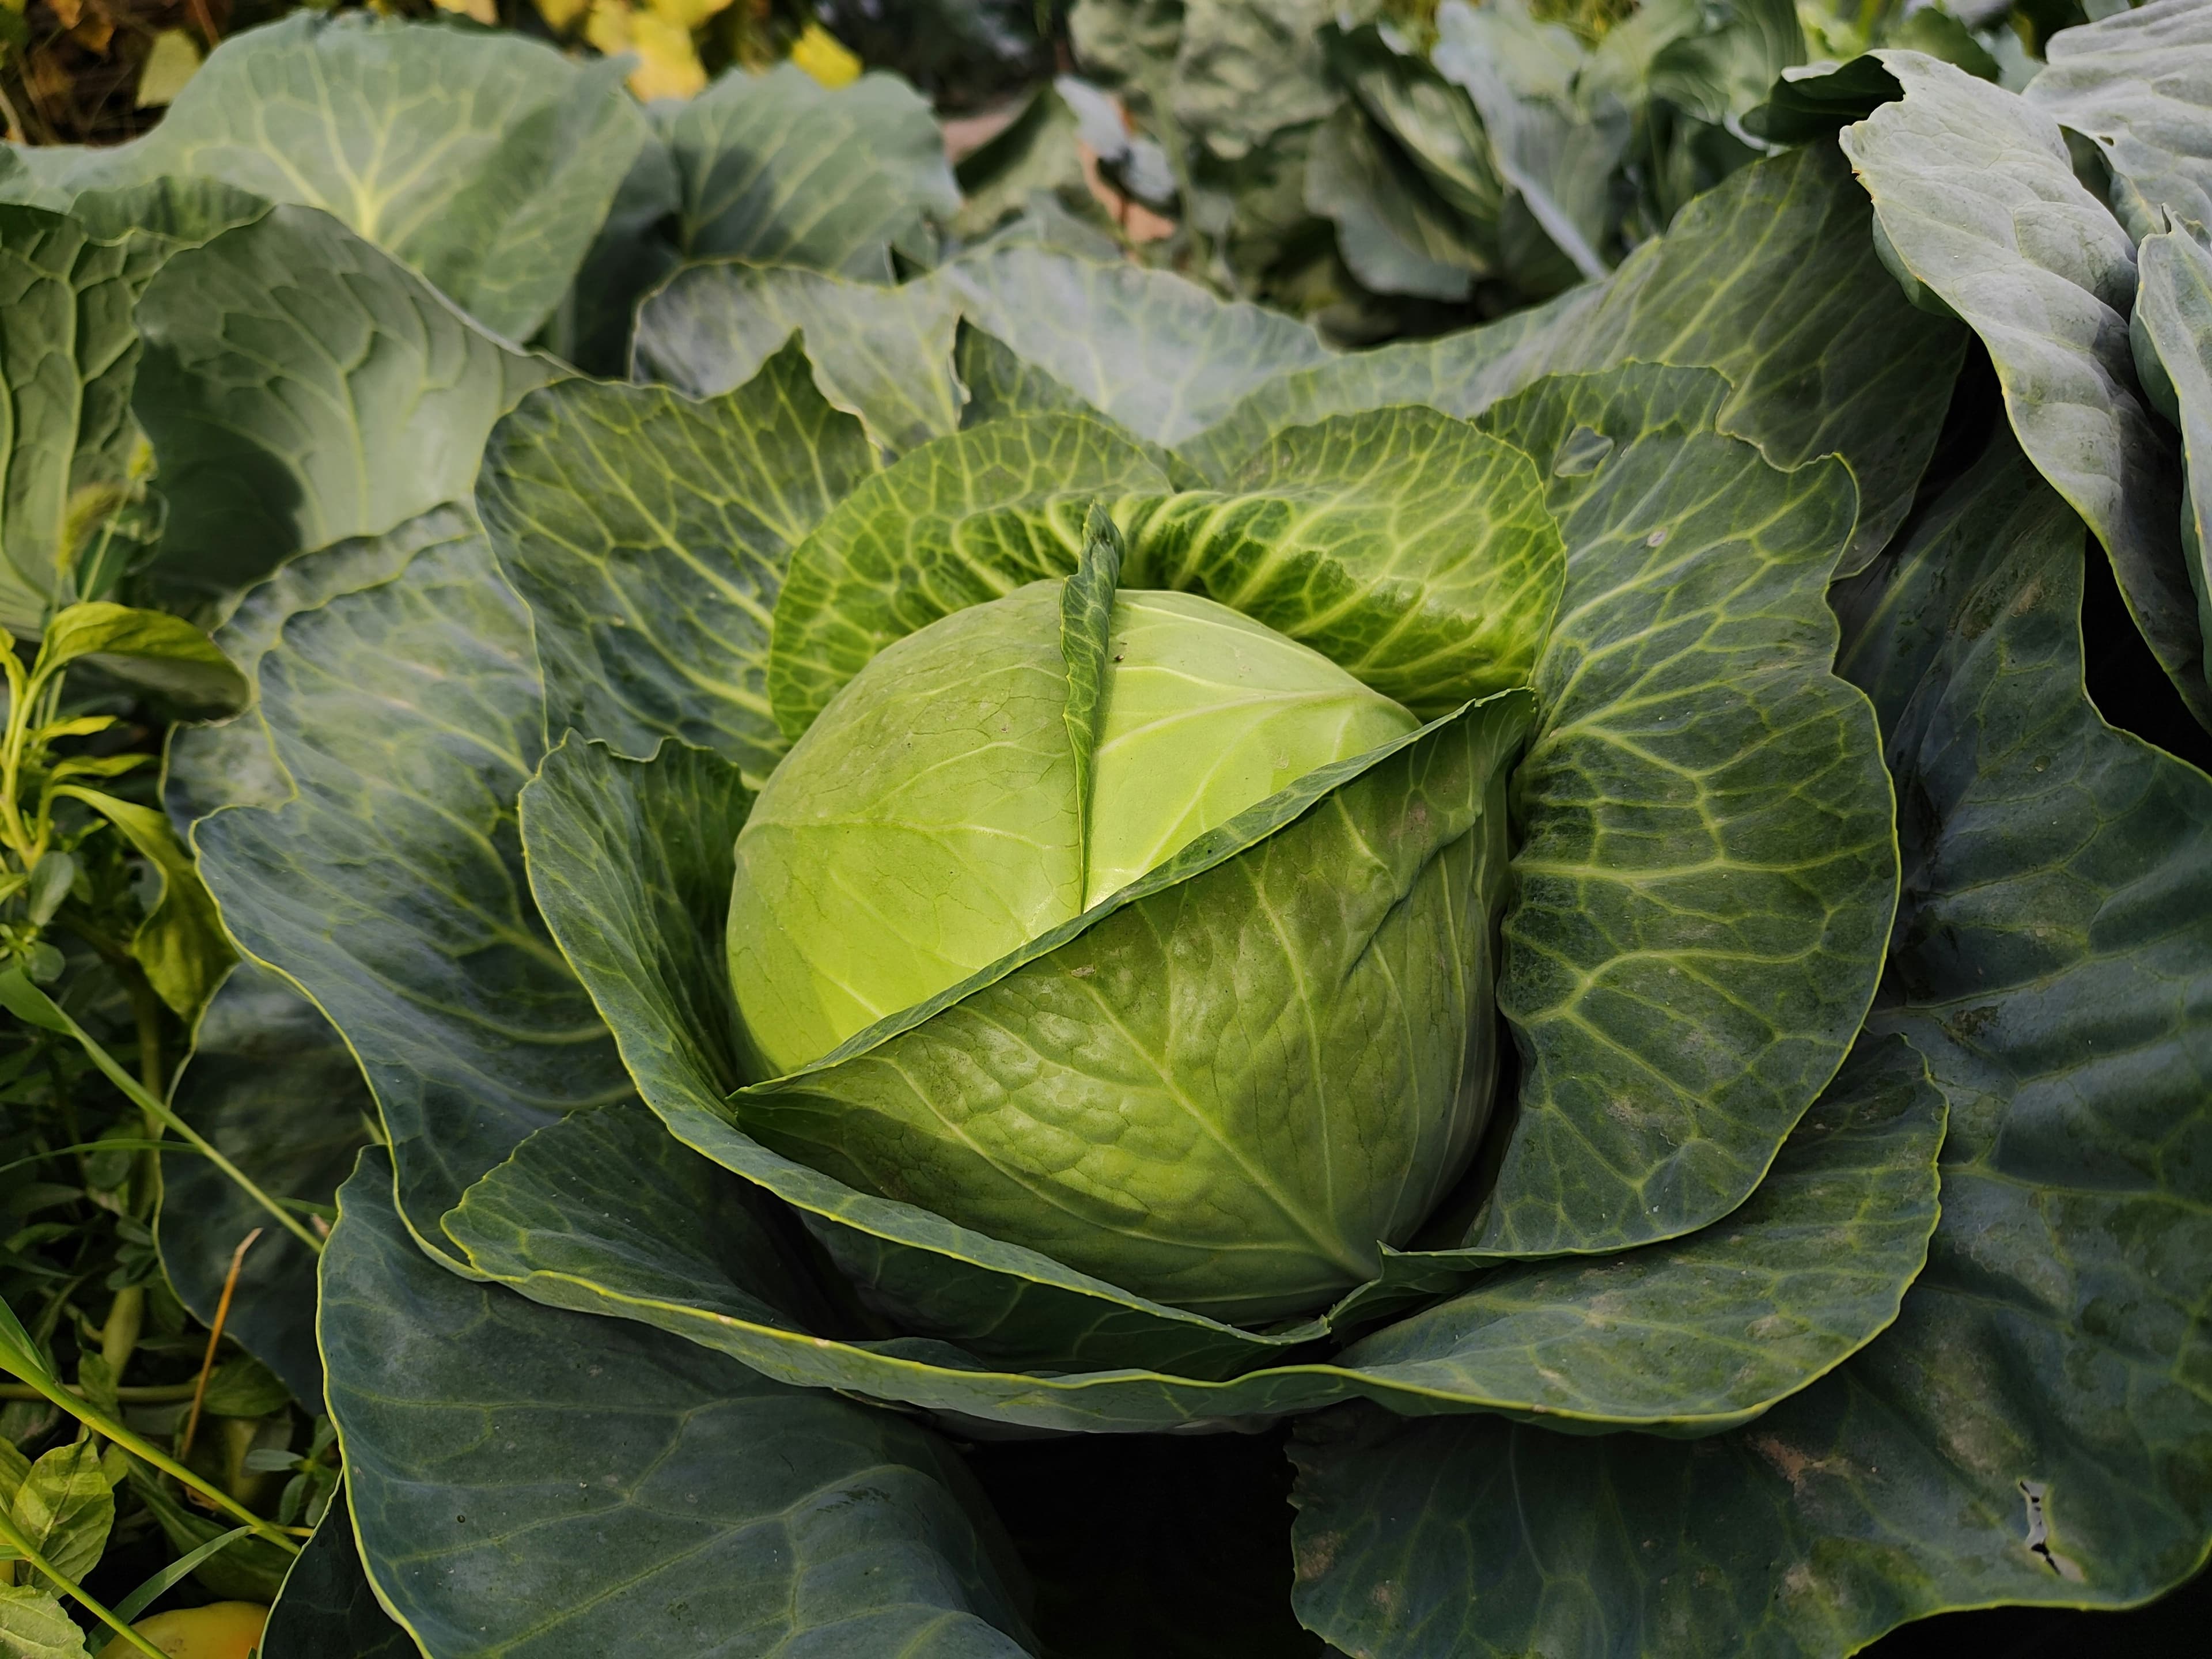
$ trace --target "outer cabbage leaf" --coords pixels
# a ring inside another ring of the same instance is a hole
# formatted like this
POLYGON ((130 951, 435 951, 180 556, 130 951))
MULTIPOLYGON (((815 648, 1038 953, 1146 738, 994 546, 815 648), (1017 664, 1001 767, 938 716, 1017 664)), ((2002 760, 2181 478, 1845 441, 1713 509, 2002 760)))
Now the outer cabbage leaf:
POLYGON ((916 1424, 823 1394, 785 1389, 727 1360, 654 1332, 553 1310, 448 1273, 421 1255, 390 1202, 391 1168, 374 1151, 341 1194, 341 1217, 325 1255, 319 1333, 331 1367, 330 1403, 348 1469, 347 1492, 369 1577, 423 1650, 459 1659, 624 1651, 645 1622, 676 1649, 704 1651, 742 1639, 751 1650, 896 1651, 939 1659, 1013 1659, 1030 1651, 1025 1624, 1001 1563, 1011 1556, 951 1448, 916 1424))
POLYGON ((665 382, 694 397, 718 396, 750 380, 795 331, 803 331, 817 386, 832 405, 860 416, 877 442, 896 454, 959 429, 963 400, 951 364, 960 306, 942 283, 926 278, 890 289, 790 267, 749 265, 734 260, 706 262, 685 267, 647 301, 641 312, 633 362, 637 375, 665 382))
POLYGON ((527 901, 514 802, 543 750, 545 703, 526 610, 502 581, 480 532, 429 543, 393 577, 294 617, 259 667, 260 704, 276 756, 296 792, 280 806, 234 806, 198 822, 192 838, 228 930, 247 952, 297 982, 343 1036, 367 1075, 397 1167, 398 1201, 416 1231, 434 1240, 437 1217, 524 1135, 568 1109, 623 1097, 629 1087, 605 1029, 527 901))
POLYGON ((137 242, 95 241, 77 222, 30 207, 0 206, 0 629, 34 636, 48 605, 77 596, 63 568, 119 502, 130 475, 136 431, 128 407, 141 349, 130 313, 138 294, 160 264, 159 252, 137 242))
MULTIPOLYGON (((285 566, 248 592, 212 635, 219 649, 252 683, 265 654, 278 647, 284 625, 295 615, 318 608, 339 594, 379 585, 400 572, 422 547, 480 536, 472 516, 461 507, 436 507, 381 535, 349 539, 285 566)), ((293 795, 293 785, 277 755, 258 703, 225 721, 170 728, 162 781, 162 803, 181 834, 194 821, 227 805, 280 806, 293 795)))
POLYGON ((786 746, 768 699, 768 642, 790 551, 877 464, 857 421, 832 409, 815 389, 804 352, 793 342, 744 387, 698 404, 665 390, 568 380, 531 394, 493 430, 477 492, 482 518, 507 577, 532 610, 538 659, 546 679, 549 732, 576 727, 636 757, 649 753, 664 734, 718 750, 764 779, 786 746))
POLYGON ((1465 1243, 1486 1253, 1521 1255, 1620 1249, 1706 1226, 1748 1197, 1789 1130, 1840 1064, 1873 995, 1895 902, 1897 867, 1891 792, 1867 700, 1829 672, 1837 632, 1824 592, 1853 522, 1854 494, 1845 469, 1831 460, 1784 474, 1714 426, 1729 388, 1711 372, 1644 366, 1546 381, 1488 412, 1482 423, 1538 458, 1567 547, 1566 591, 1535 681, 1544 713, 1515 780, 1517 849, 1498 997, 1523 1059, 1518 1113, 1492 1194, 1465 1243))
POLYGON ((1665 235, 1639 248, 1607 283, 1574 289, 1543 306, 1431 341, 1402 342, 1277 375, 1250 392, 1212 428, 1182 444, 1180 453, 1209 477, 1219 479, 1274 431, 1332 414, 1412 401, 1470 417, 1551 371, 1598 370, 1637 360, 1718 369, 1731 383, 1721 429, 1753 440, 1777 465, 1793 468, 1831 452, 1844 455, 1859 487, 1860 514, 1842 569, 1863 568, 1903 519, 1934 446, 1966 337, 1960 325, 1911 308, 1886 277, 1868 235, 1872 213, 1832 148, 1817 144, 1747 168, 1687 206, 1665 235))
MULTIPOLYGON (((374 1105, 352 1055, 329 1023, 292 985, 255 962, 239 964, 217 992, 198 1023, 191 1056, 178 1074, 170 1100, 174 1109, 269 1192, 309 1203, 328 1204, 369 1138, 374 1105)), ((262 1226, 264 1235, 247 1253, 229 1301, 226 1332, 276 1373, 296 1399, 313 1407, 322 1400, 322 1368, 313 1335, 317 1258, 288 1232, 266 1226, 266 1214, 227 1176, 201 1158, 172 1158, 165 1166, 156 1235, 165 1272, 179 1300, 203 1321, 211 1322, 223 1297, 233 1252, 251 1231, 262 1226)))
POLYGON ((839 89, 826 88, 787 63, 762 75, 727 72, 701 94, 673 108, 661 123, 678 178, 678 241, 690 257, 734 256, 764 264, 795 265, 876 283, 891 282, 893 248, 927 263, 935 252, 930 218, 948 219, 960 204, 940 131, 927 105, 914 89, 890 74, 872 74, 839 89))
POLYGON ((417 1659, 420 1651, 410 1636, 384 1611, 362 1568, 349 1509, 341 1498, 331 1505, 287 1574, 262 1636, 261 1659, 417 1659))
POLYGON ((2024 92, 2027 100, 2064 125, 2095 141, 2112 172, 2112 206, 2137 243, 2165 227, 2164 215, 2212 229, 2212 139, 2206 135, 2212 118, 2212 15, 2191 0, 2158 0, 2137 9, 2120 9, 2085 26, 2058 30, 2046 44, 2047 63, 2024 92))
POLYGON ((1904 96, 1844 131, 1842 143, 1874 200, 1881 234, 1900 281, 1925 290, 1969 322, 1988 347, 2021 447, 2103 542, 2129 610, 2156 657, 2200 720, 2212 726, 2202 635, 2177 542, 2179 478, 2170 445, 2136 398, 2126 322, 2137 276, 2130 239, 2075 177, 2057 123, 2036 106, 1940 61, 1908 52, 1883 52, 1878 57, 1904 88, 1904 96))
POLYGON ((207 177, 278 203, 324 210, 423 276, 495 334, 522 340, 543 325, 575 273, 648 132, 643 114, 623 88, 619 64, 579 67, 550 46, 512 33, 465 31, 355 15, 330 16, 304 12, 223 41, 150 133, 131 144, 104 149, 36 149, 22 152, 39 199, 65 206, 82 194, 178 177, 207 177))
MULTIPOLYGON (((1862 1346, 1888 1323, 1922 1260, 1935 1214, 1933 1164, 1943 1114, 1917 1059, 1893 1048, 1848 1068, 1783 1156, 1769 1187, 1727 1227, 1600 1265, 1575 1261, 1513 1268, 1406 1328, 1369 1340, 1376 1352, 1361 1365, 1314 1361, 1217 1378, 1133 1369, 1014 1373, 941 1340, 874 1337, 867 1321, 813 1294, 789 1267, 794 1253, 761 1237, 757 1190, 683 1146, 653 1120, 623 1108, 574 1115, 538 1133, 470 1193, 445 1224, 475 1269, 550 1304, 642 1322, 736 1357, 772 1377, 1045 1430, 1153 1431, 1207 1421, 1235 1425, 1362 1395, 1409 1414, 1494 1409, 1571 1428, 1636 1425, 1672 1435, 1705 1435, 1756 1413, 1862 1346)), ((1015 1320, 1039 1310, 1037 1298, 1007 1295, 1000 1304, 1015 1320)), ((1111 1353, 1103 1325, 1086 1344, 1093 1366, 1111 1353)))
POLYGON ((547 379, 551 364, 518 354, 475 327, 429 285, 327 216, 306 208, 284 207, 172 258, 145 294, 137 314, 148 346, 135 393, 137 412, 154 441, 171 519, 149 580, 169 600, 216 606, 297 554, 348 537, 380 534, 441 503, 467 497, 489 428, 520 395, 547 379))
POLYGON ((2148 397, 2181 432, 2185 465, 2181 513, 2181 542, 2206 653, 2203 671, 2212 681, 2212 254, 2191 232, 2177 230, 2148 237, 2138 249, 2139 285, 2130 330, 2135 358, 2148 397))
POLYGON ((2212 996, 2203 940, 2212 908, 2212 782, 2100 719, 2083 692, 2079 619, 2083 528, 2001 434, 1985 461, 1943 495, 1899 550, 1842 597, 1850 629, 1843 662, 1879 706, 1903 795, 1908 874, 1887 1005, 1871 1022, 1920 1046, 1953 1105, 1942 1166, 1943 1218, 1895 1327, 1837 1372, 1745 1429, 1688 1449, 1634 1436, 1577 1441, 1501 1423, 1335 1422, 1299 1448, 1298 1613, 1337 1645, 1415 1659, 1522 1653, 1803 1656, 1850 1650, 1908 1619, 2002 1601, 2112 1607, 2147 1599, 2197 1570, 2212 1538, 2203 1301, 2212 996))
POLYGON ((963 398, 947 359, 956 322, 963 316, 1095 410, 1148 441, 1171 447, 1220 417, 1243 394, 1283 369, 1322 362, 1329 356, 1310 328, 1255 305, 1225 301, 1176 276, 1018 244, 980 249, 898 288, 880 288, 714 262, 681 272, 641 308, 637 354, 639 368, 698 394, 723 390, 748 380, 795 326, 805 328, 819 385, 832 403, 861 415, 878 440, 898 450, 958 428, 963 398))

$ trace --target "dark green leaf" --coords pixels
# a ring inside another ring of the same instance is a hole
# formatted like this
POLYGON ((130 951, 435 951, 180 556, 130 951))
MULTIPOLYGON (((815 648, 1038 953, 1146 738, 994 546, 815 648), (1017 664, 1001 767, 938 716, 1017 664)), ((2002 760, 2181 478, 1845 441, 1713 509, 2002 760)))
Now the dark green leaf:
POLYGON ((769 636, 791 548, 877 466, 858 422, 831 409, 814 388, 805 354, 794 341, 744 386, 702 404, 662 389, 567 380, 531 394, 494 431, 479 483, 478 508, 507 576, 531 609, 552 732, 572 727, 636 757, 649 754, 663 735, 715 750, 764 779, 786 746, 768 699, 769 636))
POLYGON ((2212 681, 2212 255, 2191 232, 2177 230, 2148 237, 2138 248, 2139 283, 2130 326, 2134 355, 2147 394, 2181 433, 2185 467, 2182 506, 2182 547, 2206 652, 2205 674, 2212 681))
MULTIPOLYGON (((328 1203, 369 1135, 374 1107, 355 1060, 329 1023, 295 988, 255 962, 240 963, 216 993, 197 1028, 192 1051, 173 1085, 173 1109, 269 1191, 312 1203, 328 1203)), ((164 1268, 179 1297, 204 1323, 214 1319, 234 1249, 258 1226, 264 1233, 245 1256, 225 1327, 226 1332, 282 1377, 294 1397, 313 1405, 322 1400, 321 1370, 312 1333, 316 1261, 303 1244, 279 1228, 221 1171, 202 1159, 172 1158, 165 1166, 157 1235, 164 1268)))
POLYGON ((418 1659, 419 1650, 410 1635, 381 1607, 362 1566, 349 1509, 342 1498, 331 1504, 287 1576, 270 1614, 261 1643, 261 1659, 418 1659))
POLYGON ((250 1356, 225 1361, 211 1375, 204 1397, 203 1412, 214 1416, 245 1419, 258 1418, 283 1409, 292 1399, 289 1389, 268 1367, 250 1356))
POLYGON ((1824 592, 1854 520, 1848 472, 1833 461, 1779 472, 1750 445, 1715 430, 1729 387, 1711 372, 1644 366, 1547 380, 1487 413, 1481 423, 1544 461, 1585 428, 1615 441, 1595 471, 1547 480, 1567 548, 1566 591, 1535 681, 1544 714, 1515 780, 1516 820, 1525 827, 1516 858, 1499 1000, 1523 1057, 1518 1114, 1493 1193, 1467 1243, 1509 1255, 1623 1248, 1703 1227, 1740 1205, 1844 1057, 1875 989, 1895 901, 1897 866, 1891 794, 1867 700, 1829 672, 1837 631, 1824 592))
POLYGON ((2212 155, 2208 155, 2203 133, 2212 115, 2212 15, 2187 3, 2114 10, 2084 27, 2060 29, 2045 44, 2048 64, 2030 82, 2025 96, 2065 126, 2095 141, 2112 172, 2112 206, 2137 242, 2166 228, 2162 215, 2212 230, 2212 155))
POLYGON ((519 355, 473 326, 425 282, 325 214, 284 206, 175 258, 148 289, 137 314, 148 345, 136 392, 136 410, 154 441, 172 514, 150 581, 161 594, 206 605, 262 579, 290 557, 345 537, 380 534, 442 502, 467 497, 489 428, 521 394, 547 379, 551 365, 519 355))
POLYGON ((1777 143, 1797 143, 1829 138, 1843 127, 1863 118, 1879 106, 1902 96, 1902 88, 1876 54, 1863 54, 1839 65, 1825 62, 1784 69, 1773 84, 1766 104, 1747 114, 1743 124, 1748 131, 1777 143))
POLYGON ((1708 1434, 1747 1421, 1839 1363, 1887 1328, 1923 1261, 1937 1215, 1936 1158, 1943 1137, 1944 1103, 1912 1048, 1896 1037, 1863 1041, 1828 1091, 1801 1121, 1751 1199, 1718 1224, 1680 1239, 1601 1260, 1574 1256, 1504 1267, 1468 1290, 1352 1346, 1338 1363, 1408 1394, 1498 1403, 1510 1416, 1585 1431, 1632 1424, 1682 1437, 1708 1434))
POLYGON ((734 256, 762 264, 794 265, 871 282, 891 282, 893 248, 927 262, 934 245, 930 221, 948 218, 959 206, 959 193, 945 156, 942 136, 927 103, 909 87, 890 74, 867 75, 846 88, 826 89, 795 66, 785 64, 763 76, 732 70, 663 119, 663 131, 679 177, 679 241, 691 257, 734 256))
POLYGON ((2130 239, 2075 177, 2057 123, 2035 106, 1920 53, 1885 52, 1880 57, 1905 93, 1845 132, 1842 140, 1871 197, 1898 276, 1922 285, 1974 327, 1989 349, 2021 448, 2104 543, 2128 608, 2160 662, 2200 720, 2212 724, 2197 608, 2178 545, 2179 473, 2170 445, 2136 398, 2126 319, 2136 276, 2130 239))
POLYGON ((2144 1601, 2197 1571, 2212 1541, 2212 1413, 2199 1381, 2210 1364, 2198 1266, 2211 1249, 2203 939, 2212 906, 2212 782, 2101 720, 2081 678, 2081 526, 2002 434, 1905 543, 1843 595, 1852 624, 1844 663, 1881 708, 1902 794, 1907 875, 1888 1006, 1872 1022, 1920 1045, 1951 1103, 1940 1224, 1896 1326, 1837 1372, 1747 1428, 1686 1448, 1631 1435, 1586 1441, 1474 1419, 1398 1429, 1378 1416, 1320 1435, 1302 1452, 1299 1609, 1335 1641, 1407 1659, 1637 1651, 1658 1659, 1698 1659, 1717 1650, 1790 1659, 1853 1650, 1897 1624, 1943 1610, 2013 1601, 2111 1607, 2144 1601))
MULTIPOLYGON (((213 635, 220 650, 250 680, 258 675, 264 655, 277 646, 284 624, 295 615, 319 607, 335 596, 380 584, 398 572, 426 545, 481 538, 471 514, 461 507, 437 507, 380 536, 349 539, 293 561, 248 592, 213 635)), ((258 706, 229 720, 212 725, 172 727, 165 763, 163 801, 173 821, 183 827, 226 805, 279 806, 292 796, 292 782, 277 759, 264 718, 258 706)))
POLYGON ((374 1151, 341 1196, 341 1218, 326 1255, 320 1328, 354 1511, 369 1574, 416 1639, 447 1659, 624 1652, 644 1628, 672 1650, 902 1652, 939 1659, 1012 1659, 1027 1651, 1025 1626, 1001 1575, 999 1540, 955 1454, 933 1433, 890 1413, 766 1382, 733 1362, 637 1326, 562 1313, 444 1273, 420 1255, 390 1204, 391 1169, 374 1151))
POLYGON ((277 758, 298 793, 279 808, 236 807, 201 821, 193 832, 204 872, 241 946, 301 986, 361 1060, 400 1168, 399 1201, 417 1229, 434 1238, 437 1217, 529 1131, 568 1109, 620 1097, 629 1087, 604 1028, 537 917, 525 891, 514 801, 543 750, 544 698, 524 609, 502 581, 481 535, 429 544, 395 578, 295 616, 260 667, 261 706, 277 758))
MULTIPOLYGON (((248 1537, 204 1559, 193 1575, 197 1583, 218 1598, 253 1601, 265 1604, 274 1598, 295 1555, 262 1537, 248 1537)), ((222 1536, 231 1528, 194 1509, 189 1508, 142 1464, 131 1464, 133 1496, 153 1516, 173 1549, 181 1554, 197 1551, 222 1536)))

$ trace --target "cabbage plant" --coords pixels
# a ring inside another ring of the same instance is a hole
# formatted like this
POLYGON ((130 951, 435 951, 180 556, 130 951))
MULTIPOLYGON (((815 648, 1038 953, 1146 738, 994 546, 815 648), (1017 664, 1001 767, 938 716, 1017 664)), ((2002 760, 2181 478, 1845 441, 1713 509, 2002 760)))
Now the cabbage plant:
MULTIPOLYGON (((514 344, 495 236, 453 266, 353 197, 277 188, 243 103, 176 112, 229 136, 142 154, 154 185, 31 172, 49 216, 145 251, 134 398, 171 509, 151 578, 214 613, 258 702, 172 742, 165 792, 245 962, 209 1006, 178 1106, 244 1160, 349 1140, 354 1066, 375 1121, 320 1261, 316 1351, 271 1359, 328 1401, 347 1485, 271 1619, 269 1659, 314 1652, 848 1654, 1845 1652, 1917 1616, 1999 1601, 2124 1607, 2179 1583, 2212 1544, 2202 1305, 2212 860, 2197 492, 2212 289, 2203 173, 2140 78, 2146 63, 2212 61, 2202 10, 2167 0, 2063 35, 2025 95, 1894 50, 1773 90, 1778 150, 1698 199, 1610 276, 1480 329, 1340 356, 1295 320, 1055 245, 1048 221, 944 249, 911 95, 877 76, 836 94, 739 76, 631 140, 684 204, 617 381, 514 344), (2111 708, 2085 690, 2083 594, 2114 596, 2094 648, 2147 674, 2111 708), (2105 156, 2112 206, 2076 179, 2067 132, 2105 156)), ((525 200, 574 290, 535 283, 532 329, 556 350, 623 268, 614 182, 579 207, 534 147, 452 140, 454 201, 525 200)), ((346 21, 293 27, 239 81, 424 140, 384 68, 441 34, 346 21)), ((590 74, 534 58, 543 126, 621 114, 590 74)))

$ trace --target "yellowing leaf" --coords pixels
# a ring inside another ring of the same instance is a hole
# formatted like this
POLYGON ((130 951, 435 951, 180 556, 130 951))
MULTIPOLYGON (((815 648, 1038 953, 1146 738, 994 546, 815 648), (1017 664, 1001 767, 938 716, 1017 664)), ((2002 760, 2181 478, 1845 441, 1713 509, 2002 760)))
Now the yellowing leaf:
POLYGON ((198 46, 185 29, 173 27, 155 33, 141 70, 136 101, 139 108, 164 107, 172 102, 198 69, 202 60, 198 46))
POLYGON ((436 4, 443 10, 467 16, 477 22, 489 27, 496 25, 498 19, 495 0, 436 0, 436 4))
POLYGON ((537 10, 550 29, 557 34, 564 33, 586 11, 588 0, 534 0, 537 10))
POLYGON ((834 89, 851 83, 861 76, 863 66, 859 58, 817 22, 810 22, 793 46, 789 60, 825 88, 834 89))
POLYGON ((627 81, 632 93, 643 102, 663 98, 688 99, 704 88, 708 78, 685 27, 657 11, 630 7, 621 0, 595 0, 585 30, 586 41, 605 55, 634 52, 641 62, 627 81))

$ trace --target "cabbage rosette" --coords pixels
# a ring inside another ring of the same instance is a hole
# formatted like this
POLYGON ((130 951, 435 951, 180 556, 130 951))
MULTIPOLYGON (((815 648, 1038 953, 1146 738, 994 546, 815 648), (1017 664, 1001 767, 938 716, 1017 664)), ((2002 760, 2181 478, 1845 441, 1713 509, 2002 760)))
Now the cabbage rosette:
MULTIPOLYGON (((2203 1349, 2179 1239, 2202 1233, 2185 1165, 2203 1104, 2186 919, 2203 913, 2203 775, 2103 721, 2081 686, 2084 522, 2126 584, 2174 520, 2100 520, 2028 424, 1953 388, 1978 323, 1970 305, 1913 306, 1892 266, 1948 281, 1925 115, 2032 103, 1892 53, 1899 94, 1847 134, 1860 173, 1825 137, 1741 170, 1602 280, 1480 329, 1342 356, 1291 319, 1018 234, 922 258, 944 164, 927 111, 878 76, 838 94, 736 76, 659 128, 686 242, 636 313, 633 381, 599 380, 515 347, 318 203, 217 197, 143 283, 140 409, 192 536, 254 497, 219 641, 258 689, 251 711, 173 742, 163 787, 247 965, 218 993, 179 1093, 192 1112, 228 1111, 258 1042, 362 1073, 377 1124, 321 1264, 318 1367, 344 1449, 356 1567, 428 1653, 617 1650, 645 1585, 678 1584, 686 1652, 743 1627, 848 1651, 1036 1651, 1004 1538, 970 1473, 975 1447, 1045 1436, 1274 1433, 1297 1464, 1296 1616, 1339 1650, 1397 1656, 1597 1649, 1556 1588, 1569 1559, 1658 1654, 1766 1634, 1845 1648, 1921 1612, 2002 1600, 2124 1602, 2178 1579, 2212 1536, 2186 1366, 2203 1349), (727 191, 766 135, 881 173, 803 228, 727 191), (258 366, 295 355, 313 397, 258 366)), ((2201 381, 2156 313, 2184 416, 2201 381)), ((1987 329, 2004 390, 2026 372, 1987 329)))

